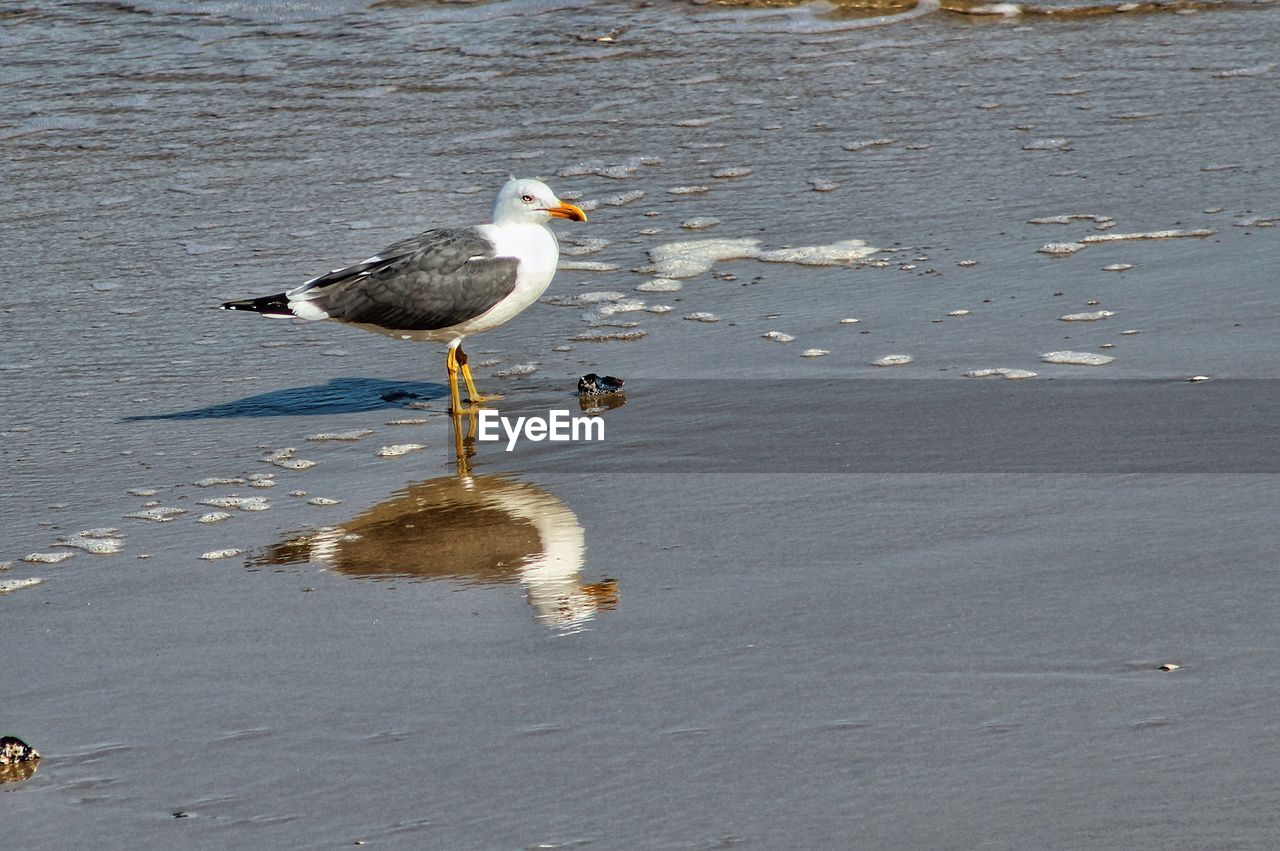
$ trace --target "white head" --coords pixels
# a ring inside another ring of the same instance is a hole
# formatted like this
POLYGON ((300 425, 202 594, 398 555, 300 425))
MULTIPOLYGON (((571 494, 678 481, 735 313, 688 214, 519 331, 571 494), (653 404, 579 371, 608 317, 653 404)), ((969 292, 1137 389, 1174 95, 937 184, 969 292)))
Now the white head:
POLYGON ((493 223, 497 225, 523 223, 545 223, 554 217, 580 221, 586 221, 586 215, 579 207, 560 201, 546 184, 538 180, 513 178, 504 185, 497 196, 493 210, 493 223))

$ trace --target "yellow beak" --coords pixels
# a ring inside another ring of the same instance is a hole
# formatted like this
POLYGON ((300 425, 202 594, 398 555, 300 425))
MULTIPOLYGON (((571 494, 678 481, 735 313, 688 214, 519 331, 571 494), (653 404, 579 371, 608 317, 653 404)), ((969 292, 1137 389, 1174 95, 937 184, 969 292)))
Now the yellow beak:
POLYGON ((545 209, 552 217, 566 219, 579 222, 583 222, 587 220, 585 212, 577 206, 566 202, 561 202, 558 206, 545 209))

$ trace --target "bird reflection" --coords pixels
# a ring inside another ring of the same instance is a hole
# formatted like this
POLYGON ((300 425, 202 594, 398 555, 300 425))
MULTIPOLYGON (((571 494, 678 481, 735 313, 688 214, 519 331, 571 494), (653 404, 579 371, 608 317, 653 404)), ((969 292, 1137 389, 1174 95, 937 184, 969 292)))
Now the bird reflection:
POLYGON ((252 559, 250 563, 265 566, 315 561, 347 576, 370 579, 447 579, 466 584, 484 585, 520 582, 539 621, 564 629, 582 626, 599 611, 616 608, 618 597, 616 580, 585 584, 580 576, 585 554, 585 533, 575 514, 560 499, 539 488, 506 475, 470 475, 466 459, 474 450, 458 431, 459 473, 413 484, 342 525, 290 536, 252 559))

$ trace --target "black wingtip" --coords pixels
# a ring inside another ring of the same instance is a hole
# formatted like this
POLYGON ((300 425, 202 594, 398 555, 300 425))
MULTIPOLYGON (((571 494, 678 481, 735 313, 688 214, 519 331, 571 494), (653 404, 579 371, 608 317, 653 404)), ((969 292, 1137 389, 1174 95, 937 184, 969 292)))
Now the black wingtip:
POLYGON ((235 300, 222 303, 219 308, 226 310, 253 312, 271 316, 290 316, 294 315, 289 306, 287 296, 283 293, 252 299, 235 300))

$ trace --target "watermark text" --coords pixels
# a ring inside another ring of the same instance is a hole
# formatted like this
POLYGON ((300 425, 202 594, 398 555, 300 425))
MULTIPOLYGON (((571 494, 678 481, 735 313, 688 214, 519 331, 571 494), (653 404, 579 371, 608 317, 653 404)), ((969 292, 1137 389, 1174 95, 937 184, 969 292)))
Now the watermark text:
POLYGON ((479 411, 477 439, 481 442, 495 442, 506 439, 506 451, 512 451, 519 440, 561 442, 603 441, 604 437, 604 418, 592 416, 573 416, 568 409, 551 409, 545 417, 536 415, 509 417, 489 408, 479 411))

